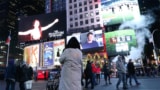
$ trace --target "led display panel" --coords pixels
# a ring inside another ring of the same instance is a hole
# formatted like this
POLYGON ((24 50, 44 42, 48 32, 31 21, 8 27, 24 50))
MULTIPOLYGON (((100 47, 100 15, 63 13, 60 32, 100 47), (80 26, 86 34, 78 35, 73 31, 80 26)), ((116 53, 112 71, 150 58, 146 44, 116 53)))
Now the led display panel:
POLYGON ((50 38, 60 37, 64 37, 64 32, 66 29, 66 13, 64 12, 54 12, 52 13, 47 14, 33 15, 35 16, 20 17, 19 23, 19 27, 18 36, 19 42, 24 42, 38 40, 42 40, 50 38))
POLYGON ((140 12, 138 2, 138 0, 101 0, 101 13, 103 21, 103 24, 106 25, 120 24, 120 23, 134 19, 135 19, 135 18, 140 16, 140 12))
POLYGON ((108 56, 117 55, 123 52, 127 52, 128 52, 128 54, 131 49, 131 47, 135 47, 137 46, 137 42, 135 34, 135 31, 132 29, 128 29, 124 30, 118 30, 111 32, 107 32, 105 33, 106 47, 108 56))

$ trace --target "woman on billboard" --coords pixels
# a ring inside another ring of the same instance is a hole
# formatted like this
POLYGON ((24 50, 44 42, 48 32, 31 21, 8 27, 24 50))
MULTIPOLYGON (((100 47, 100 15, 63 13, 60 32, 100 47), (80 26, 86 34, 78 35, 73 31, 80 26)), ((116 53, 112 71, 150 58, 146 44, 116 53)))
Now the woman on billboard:
POLYGON ((40 39, 42 35, 42 31, 44 31, 48 29, 58 22, 59 20, 60 19, 56 19, 51 23, 47 25, 42 27, 39 20, 35 19, 33 25, 34 28, 32 29, 27 30, 23 32, 18 32, 18 35, 31 35, 31 40, 39 40, 40 39))

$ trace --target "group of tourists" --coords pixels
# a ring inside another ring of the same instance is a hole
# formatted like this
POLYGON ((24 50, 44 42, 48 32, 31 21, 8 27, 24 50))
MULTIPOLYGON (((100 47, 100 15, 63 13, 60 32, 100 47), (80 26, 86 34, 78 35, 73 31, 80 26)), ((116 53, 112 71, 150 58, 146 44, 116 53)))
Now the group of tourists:
POLYGON ((6 90, 15 90, 15 85, 17 81, 19 84, 19 86, 20 90, 31 90, 32 86, 33 70, 34 69, 23 61, 17 61, 17 63, 15 64, 11 62, 9 62, 7 68, 6 66, 5 76, 6 86, 6 90))

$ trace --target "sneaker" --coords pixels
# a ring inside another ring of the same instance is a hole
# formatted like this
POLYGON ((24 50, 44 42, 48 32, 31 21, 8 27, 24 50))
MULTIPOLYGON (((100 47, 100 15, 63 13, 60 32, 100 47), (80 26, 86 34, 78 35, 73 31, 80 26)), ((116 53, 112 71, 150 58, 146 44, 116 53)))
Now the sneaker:
POLYGON ((129 89, 127 87, 123 87, 124 90, 129 89))
POLYGON ((140 85, 140 83, 135 84, 138 85, 140 85))

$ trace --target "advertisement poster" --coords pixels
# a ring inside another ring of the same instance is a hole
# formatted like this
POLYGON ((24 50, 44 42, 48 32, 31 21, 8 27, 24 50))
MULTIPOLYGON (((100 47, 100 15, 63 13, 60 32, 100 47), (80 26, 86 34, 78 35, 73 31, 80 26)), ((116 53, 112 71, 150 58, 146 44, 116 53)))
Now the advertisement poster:
POLYGON ((54 57, 55 61, 54 59, 54 65, 60 65, 59 58, 63 51, 65 47, 65 40, 63 39, 59 40, 54 41, 54 57))
POLYGON ((129 52, 131 49, 131 47, 136 47, 137 45, 137 40, 135 35, 135 31, 132 29, 128 29, 124 30, 118 30, 111 32, 107 32, 105 33, 106 47, 107 52, 109 56, 117 55, 121 53, 129 53, 129 52))
POLYGON ((103 21, 104 26, 105 25, 108 25, 119 24, 123 22, 128 21, 135 19, 135 18, 140 16, 140 12, 138 2, 138 0, 101 0, 101 13, 103 21))
POLYGON ((45 42, 44 44, 43 57, 43 66, 45 67, 53 65, 54 61, 53 56, 54 52, 53 54, 53 42, 45 42))
POLYGON ((34 45, 28 46, 24 48, 24 59, 26 62, 28 64, 33 67, 36 67, 38 65, 39 61, 39 44, 34 45))

